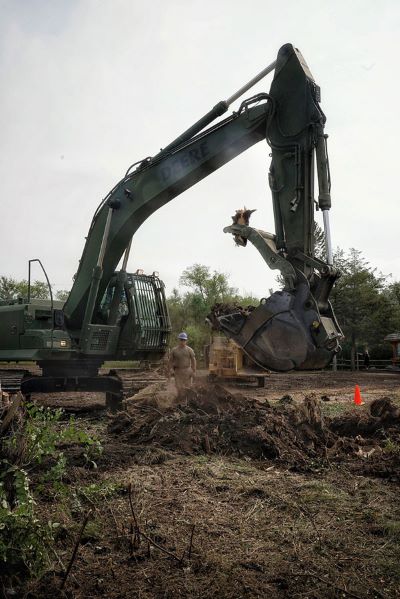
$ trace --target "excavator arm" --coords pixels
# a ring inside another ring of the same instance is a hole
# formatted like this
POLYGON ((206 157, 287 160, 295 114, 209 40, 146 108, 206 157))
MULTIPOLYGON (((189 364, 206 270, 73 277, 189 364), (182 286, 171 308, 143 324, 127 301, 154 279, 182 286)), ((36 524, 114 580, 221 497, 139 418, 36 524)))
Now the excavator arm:
POLYGON ((109 225, 102 265, 102 273, 96 298, 96 306, 100 302, 109 281, 134 234, 147 218, 164 205, 189 188, 258 142, 265 140, 266 124, 269 112, 269 103, 263 98, 259 98, 257 104, 243 106, 239 111, 217 125, 167 151, 163 151, 160 156, 144 160, 134 172, 124 177, 105 199, 94 216, 76 276, 71 291, 64 307, 64 313, 71 328, 78 329, 82 327, 94 270, 98 263, 107 222, 109 218, 109 225))
MULTIPOLYGON (((124 272, 133 235, 151 214, 171 200, 258 142, 266 140, 271 149, 272 159, 269 176, 274 211, 275 233, 271 234, 238 224, 227 227, 225 231, 253 243, 269 266, 279 269, 285 282, 284 290, 274 294, 248 315, 235 311, 221 313, 216 310, 209 316, 212 324, 241 345, 251 358, 264 367, 279 370, 298 368, 317 368, 327 365, 338 348, 341 333, 329 302, 329 293, 338 274, 331 264, 319 261, 314 257, 313 236, 314 214, 314 163, 316 159, 319 183, 319 207, 326 212, 330 207, 330 186, 324 129, 325 119, 319 105, 319 90, 300 52, 289 43, 279 50, 270 92, 256 95, 243 102, 237 112, 207 129, 214 119, 224 113, 235 96, 218 104, 199 121, 154 157, 143 160, 118 183, 100 205, 93 219, 73 286, 63 309, 68 330, 84 354, 91 327, 97 322, 100 303, 120 260, 125 253, 124 264, 117 285, 124 286, 124 272)), ((113 309, 104 325, 114 327, 113 309)))

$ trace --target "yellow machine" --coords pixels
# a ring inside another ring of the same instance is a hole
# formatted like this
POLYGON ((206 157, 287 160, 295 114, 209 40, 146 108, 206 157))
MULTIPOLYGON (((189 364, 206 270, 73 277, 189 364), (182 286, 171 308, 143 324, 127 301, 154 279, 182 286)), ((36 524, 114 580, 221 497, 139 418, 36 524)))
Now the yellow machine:
POLYGON ((245 381, 249 381, 256 380, 258 387, 265 387, 265 378, 270 375, 269 371, 261 368, 252 361, 234 341, 223 336, 213 335, 210 345, 206 349, 206 360, 208 368, 210 380, 221 379, 231 379, 245 381))

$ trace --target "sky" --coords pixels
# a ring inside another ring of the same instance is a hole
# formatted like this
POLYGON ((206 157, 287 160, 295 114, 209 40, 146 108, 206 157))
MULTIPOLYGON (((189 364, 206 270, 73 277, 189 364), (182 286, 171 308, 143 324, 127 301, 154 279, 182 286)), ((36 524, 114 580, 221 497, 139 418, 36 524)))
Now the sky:
MULTIPOLYGON (((334 246, 359 249, 372 266, 394 279, 400 279, 398 245, 400 208, 396 190, 399 171, 400 106, 399 57, 400 3, 394 0, 308 0, 279 3, 268 0, 201 0, 154 0, 146 3, 136 0, 0 0, 0 275, 26 278, 28 258, 41 258, 55 289, 70 289, 95 208, 133 162, 155 154, 221 100, 228 97, 275 58, 279 47, 289 41, 300 49, 322 91, 322 107, 326 115, 332 184, 331 234, 334 246)), ((256 208, 251 225, 274 233, 273 213, 268 183, 269 147, 261 142, 153 214, 134 235, 129 270, 159 271, 169 293, 186 267, 198 262, 229 275, 231 284, 242 293, 262 297, 277 288, 276 271, 269 270, 253 246, 235 247, 232 237, 221 232, 237 208, 256 208)), ((246 95, 269 90, 271 74, 246 95)), ((242 99, 230 108, 237 109, 242 99)))

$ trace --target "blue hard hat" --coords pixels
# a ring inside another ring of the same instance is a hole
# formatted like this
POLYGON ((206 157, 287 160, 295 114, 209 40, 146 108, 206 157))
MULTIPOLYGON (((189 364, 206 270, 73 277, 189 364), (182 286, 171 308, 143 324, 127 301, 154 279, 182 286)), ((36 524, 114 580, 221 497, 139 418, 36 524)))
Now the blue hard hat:
POLYGON ((178 335, 178 339, 185 340, 187 340, 188 339, 188 335, 184 332, 182 332, 178 335))

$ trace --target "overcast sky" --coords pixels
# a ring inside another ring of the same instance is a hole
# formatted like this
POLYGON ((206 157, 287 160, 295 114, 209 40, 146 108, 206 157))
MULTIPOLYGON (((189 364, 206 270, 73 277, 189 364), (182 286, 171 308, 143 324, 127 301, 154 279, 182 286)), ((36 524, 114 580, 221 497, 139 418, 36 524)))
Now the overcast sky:
MULTIPOLYGON (((280 46, 288 41, 299 47, 322 91, 322 108, 327 116, 332 182, 332 237, 335 246, 360 249, 370 264, 400 280, 398 179, 400 171, 399 141, 400 137, 399 110, 400 103, 399 56, 400 3, 394 0, 298 1, 238 0, 151 0, 0 0, 0 117, 1 125, 0 202, 0 274, 26 278, 28 258, 41 257, 54 287, 68 289, 77 266, 90 222, 98 203, 123 175, 130 163, 157 152, 222 99, 232 93, 274 59, 280 46)), ((267 183, 268 148, 263 141, 156 212, 135 235, 129 266, 131 270, 159 271, 170 292, 184 268, 197 262, 230 275, 231 283, 244 292, 264 296, 275 283, 276 271, 269 271, 254 247, 238 248, 222 230, 238 207, 256 208, 251 225, 274 232, 270 191, 267 183)), ((247 94, 269 90, 271 75, 247 94)))

